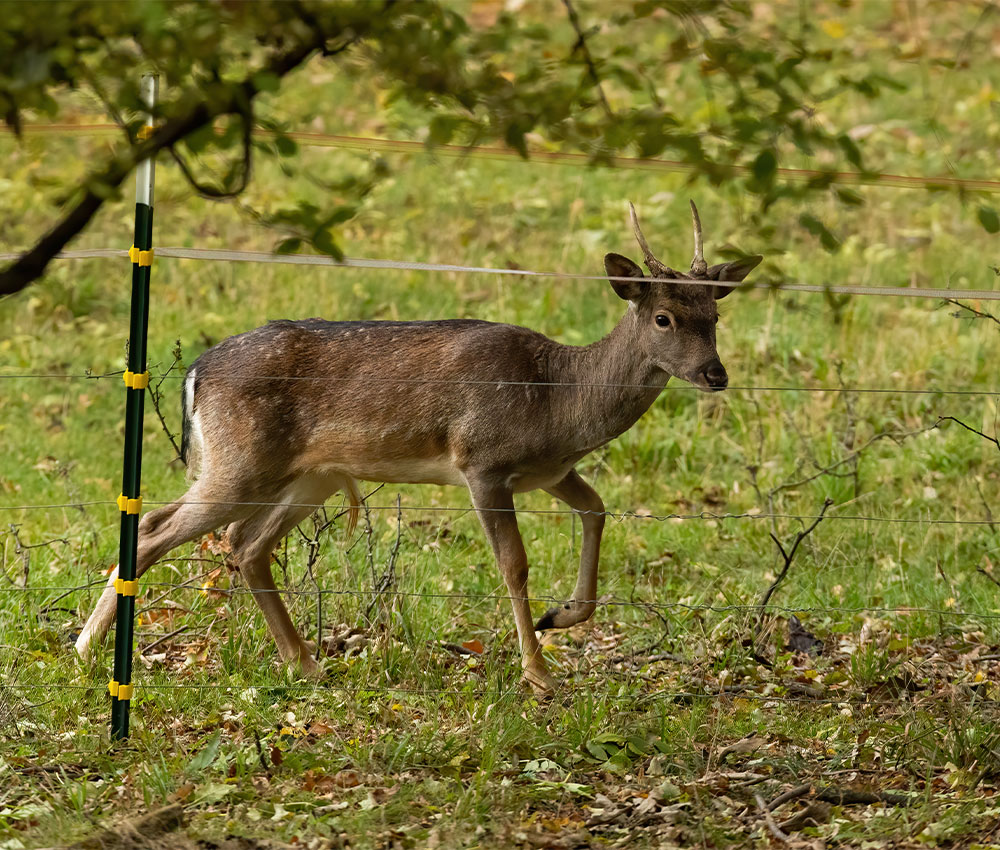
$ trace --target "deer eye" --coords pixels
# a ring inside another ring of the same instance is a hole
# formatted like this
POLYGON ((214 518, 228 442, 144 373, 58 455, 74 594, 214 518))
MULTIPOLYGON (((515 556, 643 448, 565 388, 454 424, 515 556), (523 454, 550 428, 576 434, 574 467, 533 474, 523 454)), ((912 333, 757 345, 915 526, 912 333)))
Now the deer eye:
POLYGON ((671 326, 671 320, 669 316, 661 313, 655 316, 655 323, 660 327, 666 328, 671 326))

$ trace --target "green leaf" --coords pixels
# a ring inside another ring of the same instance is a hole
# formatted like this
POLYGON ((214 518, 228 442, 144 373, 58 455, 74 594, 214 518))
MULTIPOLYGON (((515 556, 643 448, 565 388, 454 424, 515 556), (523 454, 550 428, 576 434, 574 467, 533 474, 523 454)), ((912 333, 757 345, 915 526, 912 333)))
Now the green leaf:
POLYGON ((839 200, 845 204, 851 206, 862 206, 864 203, 864 199, 857 193, 851 190, 839 187, 835 187, 835 192, 839 200))
POLYGON ((238 790, 235 786, 219 783, 209 783, 196 790, 194 797, 194 801, 198 803, 208 805, 217 803, 229 796, 238 790))
POLYGON ((997 233, 1000 229, 1000 217, 995 209, 991 207, 983 205, 978 208, 977 213, 978 220, 986 231, 990 233, 997 233))
POLYGON ((266 71, 260 71, 253 76, 252 81, 254 85, 259 91, 271 93, 278 91, 282 79, 272 72, 266 71))
POLYGON ((295 141, 286 135, 282 134, 278 134, 275 138, 275 143, 278 153, 284 157, 290 157, 295 155, 298 150, 298 146, 295 141))
POLYGON ((840 240, 818 219, 810 214, 804 213, 799 218, 799 223, 812 234, 819 238, 821 245, 828 251, 832 253, 837 251, 841 246, 840 240))
POLYGON ((217 730, 209 739, 204 748, 189 762, 185 771, 189 775, 195 775, 201 773, 215 761, 219 751, 221 740, 221 730, 217 730))
POLYGON ((777 167, 777 159, 773 150, 767 149, 760 152, 755 159, 752 166, 754 176, 759 180, 766 182, 773 180, 777 167))
POLYGON ((214 128, 211 124, 207 124, 184 137, 183 142, 186 147, 193 153, 198 153, 204 150, 210 145, 216 143, 216 136, 214 128))
POLYGON ((300 250, 302 243, 302 239, 298 238, 288 238, 279 243, 275 249, 275 252, 279 254, 290 254, 298 252, 300 250))
POLYGON ((519 153, 523 159, 528 159, 528 154, 524 130, 518 124, 513 124, 507 127, 505 134, 505 140, 508 145, 519 153))
POLYGON ((347 221, 354 217, 356 213, 356 207, 348 205, 337 208, 323 220, 322 225, 325 229, 347 221))
POLYGON ((326 230, 321 230, 313 235, 311 242, 314 248, 338 261, 342 260, 344 256, 343 252, 340 248, 334 241, 331 234, 326 230))
POLYGON ((451 115, 438 115, 431 119, 428 131, 428 141, 432 144, 436 145, 449 143, 452 139, 456 130, 461 123, 461 119, 451 115))
POLYGON ((857 145, 849 136, 843 134, 837 137, 837 141, 847 158, 854 166, 860 170, 864 170, 860 148, 857 145))

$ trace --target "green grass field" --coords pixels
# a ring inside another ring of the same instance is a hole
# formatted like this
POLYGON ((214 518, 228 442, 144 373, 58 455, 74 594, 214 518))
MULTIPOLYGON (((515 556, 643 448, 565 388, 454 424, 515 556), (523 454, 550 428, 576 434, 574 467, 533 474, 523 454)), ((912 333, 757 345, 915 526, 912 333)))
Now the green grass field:
MULTIPOLYGON (((113 748, 107 731, 111 641, 88 667, 77 663, 71 646, 117 557, 124 395, 120 377, 127 340, 129 264, 120 260, 57 261, 42 282, 0 306, 0 677, 0 850, 63 845, 163 805, 182 804, 188 823, 171 838, 140 837, 123 846, 184 846, 182 834, 221 848, 227 836, 317 848, 765 846, 778 843, 757 804, 807 782, 817 790, 780 806, 772 820, 803 846, 985 847, 999 845, 1000 574, 996 525, 998 446, 940 417, 952 416, 989 435, 995 434, 997 323, 935 300, 746 291, 723 301, 718 347, 734 388, 709 397, 676 380, 632 430, 578 466, 615 514, 605 529, 599 609, 589 624, 545 637, 546 657, 565 690, 541 705, 520 685, 514 628, 505 589, 464 490, 388 485, 371 496, 365 521, 347 538, 342 518, 318 535, 310 520, 275 555, 274 571, 300 630, 341 636, 322 683, 299 679, 279 665, 270 636, 216 536, 176 550, 148 573, 140 591, 131 740, 113 748), (760 627, 753 607, 784 564, 771 533, 788 547, 829 499, 827 516, 803 542, 760 627), (825 646, 819 657, 787 649, 791 613, 825 646), (374 592, 392 562, 395 576, 387 593, 374 592), (872 792, 868 803, 846 800, 843 791, 872 792)), ((723 244, 769 255, 751 280, 996 289, 1000 245, 975 219, 984 197, 873 186, 856 189, 865 205, 848 206, 825 192, 774 209, 775 234, 767 241, 749 223, 756 200, 735 183, 720 187, 647 171, 391 154, 383 158, 391 171, 337 236, 348 256, 600 274, 605 251, 639 256, 623 210, 632 199, 655 252, 684 269, 691 254, 688 197, 700 207, 709 263, 723 244), (830 254, 797 222, 806 209, 826 221, 843 245, 830 254)), ((217 341, 275 318, 479 318, 531 326, 564 343, 585 344, 609 332, 623 308, 607 283, 447 273, 369 271, 158 259, 153 268, 148 352, 167 427, 180 435, 180 368, 159 384, 179 340, 183 366, 217 341)), ((816 5, 828 38, 856 38, 860 55, 906 85, 871 103, 845 95, 824 103, 820 120, 858 130, 873 168, 893 173, 1000 179, 1000 17, 981 19, 978 4, 871 3, 816 5)), ((111 148, 111 138, 28 135, 22 143, 0 136, 0 251, 22 248, 46 225, 61 184, 111 148)), ((294 129, 400 138, 416 133, 415 118, 400 106, 379 106, 377 90, 311 66, 268 108, 294 129)), ((278 238, 236 207, 199 200, 165 160, 157 173, 155 245, 270 250, 278 238)), ((536 614, 573 591, 580 525, 543 493, 518 498, 536 614)), ((322 182, 372 166, 367 155, 304 147, 290 177, 265 158, 240 205, 271 213, 298 197, 323 198, 322 182)), ((142 485, 147 508, 184 492, 184 471, 148 400, 142 485)), ((132 189, 105 209, 74 247, 129 247, 132 189)), ((701 97, 696 79, 679 76, 676 90, 701 97)), ((80 102, 78 121, 97 118, 80 102)))

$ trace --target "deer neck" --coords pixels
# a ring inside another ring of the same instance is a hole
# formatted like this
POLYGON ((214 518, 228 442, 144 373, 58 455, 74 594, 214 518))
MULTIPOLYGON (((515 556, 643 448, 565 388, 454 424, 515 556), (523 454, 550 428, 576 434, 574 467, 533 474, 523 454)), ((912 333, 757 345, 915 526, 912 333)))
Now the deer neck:
POLYGON ((561 414, 574 423, 574 441, 581 444, 578 448, 589 450, 599 447, 628 430, 651 406, 667 382, 669 375, 642 353, 638 341, 638 317, 633 309, 629 309, 611 333, 595 343, 583 347, 562 346, 554 366, 554 380, 578 385, 573 388, 562 388, 561 414))

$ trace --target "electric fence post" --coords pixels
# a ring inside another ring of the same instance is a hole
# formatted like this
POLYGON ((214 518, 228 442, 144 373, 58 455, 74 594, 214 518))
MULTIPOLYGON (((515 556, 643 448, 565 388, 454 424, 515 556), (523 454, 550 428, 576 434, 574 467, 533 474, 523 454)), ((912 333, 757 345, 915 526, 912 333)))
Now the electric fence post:
MULTIPOLYGON (((152 241, 153 198, 155 163, 152 156, 137 165, 134 242, 129 254, 132 265, 130 331, 127 368, 124 375, 126 389, 125 432, 122 490, 117 502, 121 512, 119 570, 115 586, 117 593, 117 613, 113 677, 109 685, 111 700, 111 735, 113 739, 127 739, 129 732, 129 706, 133 691, 132 664, 135 603, 138 586, 136 567, 138 528, 142 502, 140 493, 142 434, 145 390, 149 381, 146 360, 150 273, 153 256, 152 241)), ((138 135, 140 139, 148 138, 153 129, 152 109, 157 100, 158 76, 144 75, 141 81, 141 97, 150 111, 138 135)))

